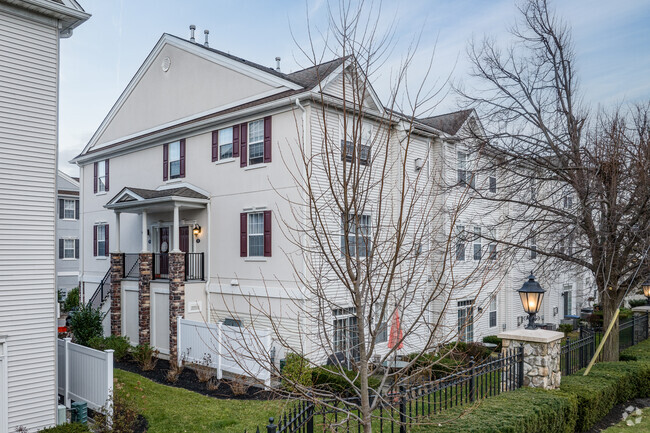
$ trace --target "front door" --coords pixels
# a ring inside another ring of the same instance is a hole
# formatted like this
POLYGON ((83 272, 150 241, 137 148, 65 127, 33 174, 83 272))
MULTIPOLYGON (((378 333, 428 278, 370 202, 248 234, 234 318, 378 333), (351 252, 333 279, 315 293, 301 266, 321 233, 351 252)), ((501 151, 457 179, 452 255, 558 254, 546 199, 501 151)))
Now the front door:
POLYGON ((180 243, 179 248, 182 252, 189 253, 189 230, 188 226, 181 226, 183 227, 179 227, 179 238, 180 236, 179 245, 180 243))
POLYGON ((160 227, 159 232, 160 236, 159 237, 160 246, 159 244, 160 257, 158 269, 157 276, 163 278, 167 278, 168 276, 169 261, 168 256, 170 245, 169 231, 169 227, 160 227))

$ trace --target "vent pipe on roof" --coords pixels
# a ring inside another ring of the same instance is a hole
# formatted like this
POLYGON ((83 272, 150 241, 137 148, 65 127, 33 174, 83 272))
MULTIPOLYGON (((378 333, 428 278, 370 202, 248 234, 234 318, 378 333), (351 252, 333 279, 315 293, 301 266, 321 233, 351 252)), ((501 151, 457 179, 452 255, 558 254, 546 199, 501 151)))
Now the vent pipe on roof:
POLYGON ((189 26, 191 33, 190 40, 191 42, 195 42, 195 31, 196 27, 195 25, 191 25, 189 26))
POLYGON ((280 72, 280 65, 281 57, 275 57, 276 63, 276 71, 279 72, 280 72))
POLYGON ((209 47, 208 38, 209 32, 210 31, 206 29, 205 31, 204 29, 205 39, 204 46, 207 47, 209 47))

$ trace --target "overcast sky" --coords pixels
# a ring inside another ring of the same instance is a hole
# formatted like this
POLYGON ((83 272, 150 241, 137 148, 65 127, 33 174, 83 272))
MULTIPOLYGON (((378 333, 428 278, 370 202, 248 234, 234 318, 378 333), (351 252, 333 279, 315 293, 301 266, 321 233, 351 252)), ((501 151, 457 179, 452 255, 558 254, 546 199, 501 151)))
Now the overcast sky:
MULTIPOLYGON (((282 57, 282 71, 288 73, 308 64, 295 43, 307 46, 307 16, 314 28, 326 29, 327 0, 269 1, 227 0, 78 0, 86 11, 92 14, 91 19, 77 29, 72 37, 61 41, 61 55, 59 168, 76 177, 79 169, 67 162, 81 151, 163 33, 189 38, 189 24, 197 25, 197 39, 203 41, 203 29, 210 29, 210 46, 264 65, 273 66, 276 55, 282 57)), ((572 28, 578 61, 577 67, 584 99, 593 107, 650 99, 650 0, 556 0, 551 3, 572 28)), ((394 23, 394 48, 373 82, 380 97, 387 93, 391 68, 398 64, 405 48, 419 35, 418 58, 423 60, 414 72, 422 71, 435 48, 434 64, 430 79, 444 82, 450 74, 453 81, 466 79, 468 68, 465 51, 469 39, 491 35, 504 40, 507 28, 517 20, 516 2, 512 0, 414 0, 396 2, 385 0, 382 6, 381 27, 394 23)), ((436 114, 457 109, 454 95, 447 95, 436 108, 436 114)))

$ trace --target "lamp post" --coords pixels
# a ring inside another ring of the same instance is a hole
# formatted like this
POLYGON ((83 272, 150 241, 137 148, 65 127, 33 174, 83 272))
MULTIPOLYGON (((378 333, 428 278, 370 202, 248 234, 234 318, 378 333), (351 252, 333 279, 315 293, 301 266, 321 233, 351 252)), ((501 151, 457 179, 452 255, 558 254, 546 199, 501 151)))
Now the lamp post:
POLYGON ((529 314, 529 322, 525 329, 536 329, 537 326, 534 324, 535 316, 539 311, 545 291, 535 280, 532 270, 528 279, 518 291, 524 308, 525 312, 529 314))
POLYGON ((644 295, 647 299, 647 305, 650 305, 650 279, 647 279, 642 285, 644 295))

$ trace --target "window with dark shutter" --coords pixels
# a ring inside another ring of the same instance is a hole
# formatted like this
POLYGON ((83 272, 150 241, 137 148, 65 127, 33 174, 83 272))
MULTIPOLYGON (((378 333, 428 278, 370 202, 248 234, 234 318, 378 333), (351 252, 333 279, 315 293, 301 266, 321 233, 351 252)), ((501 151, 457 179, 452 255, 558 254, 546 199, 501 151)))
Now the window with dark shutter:
POLYGON ((248 127, 248 123, 242 123, 240 129, 240 167, 247 167, 247 145, 248 127))
POLYGON ((63 199, 59 199, 59 219, 63 219, 64 217, 64 212, 65 214, 64 207, 64 201, 63 199))
POLYGON ((78 220, 79 220, 79 214, 80 204, 79 200, 75 200, 75 219, 78 220))
POLYGON ((105 167, 105 187, 104 191, 109 191, 109 161, 107 158, 104 163, 105 164, 104 169, 105 167))
POLYGON ((96 193, 98 192, 97 188, 98 172, 98 164, 96 161, 94 164, 94 193, 96 193))
POLYGON ((264 117, 264 163, 271 163, 271 151, 272 147, 271 130, 271 116, 264 117))
POLYGON ((212 149, 211 147, 212 162, 218 161, 219 157, 219 148, 218 139, 219 131, 213 131, 212 134, 212 149))
POLYGON ((179 177, 184 178, 185 176, 185 163, 186 147, 186 143, 185 139, 181 139, 180 142, 180 173, 179 177))
POLYGON ((234 125, 233 128, 233 138, 232 151, 232 155, 234 158, 239 157, 240 143, 240 125, 234 125))
POLYGON ((247 257, 247 218, 247 213, 241 213, 240 216, 240 257, 247 257))
POLYGON ((93 227, 93 256, 97 257, 97 233, 98 227, 99 226, 95 225, 93 227))
POLYGON ((167 181, 168 179, 168 174, 169 170, 168 167, 169 149, 168 144, 164 144, 163 147, 163 181, 167 181))
POLYGON ((109 225, 107 224, 105 225, 104 225, 105 245, 105 256, 109 256, 109 225))
POLYGON ((74 245, 75 251, 74 255, 75 259, 78 259, 79 257, 79 239, 75 239, 74 245))
POLYGON ((272 257, 272 238, 271 233, 272 223, 271 211, 264 211, 264 257, 272 257))

